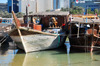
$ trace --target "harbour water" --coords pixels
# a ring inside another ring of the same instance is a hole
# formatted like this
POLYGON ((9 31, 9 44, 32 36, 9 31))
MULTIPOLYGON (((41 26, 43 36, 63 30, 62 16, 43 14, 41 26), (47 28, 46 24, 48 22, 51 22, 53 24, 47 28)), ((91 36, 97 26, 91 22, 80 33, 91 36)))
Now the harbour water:
POLYGON ((68 55, 65 50, 66 49, 59 49, 51 50, 36 52, 26 54, 23 52, 19 52, 19 51, 18 49, 14 50, 12 50, 8 49, 10 50, 7 50, 3 51, 5 50, 0 50, 0 66, 100 66, 100 52, 93 52, 92 56, 89 52, 75 52, 77 51, 72 52, 68 55))

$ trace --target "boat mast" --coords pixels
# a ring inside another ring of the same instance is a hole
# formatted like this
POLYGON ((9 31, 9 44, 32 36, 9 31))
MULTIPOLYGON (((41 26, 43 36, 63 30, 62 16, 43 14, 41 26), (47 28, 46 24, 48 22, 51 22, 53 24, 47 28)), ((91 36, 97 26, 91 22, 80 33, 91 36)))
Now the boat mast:
POLYGON ((28 16, 28 8, 29 0, 27 0, 26 7, 26 15, 27 27, 29 27, 28 16))
MULTIPOLYGON (((13 0, 12 1, 12 11, 13 13, 13 0)), ((12 13, 12 18, 11 20, 13 23, 13 15, 12 13)))
POLYGON ((36 14, 37 12, 37 0, 36 1, 36 14))

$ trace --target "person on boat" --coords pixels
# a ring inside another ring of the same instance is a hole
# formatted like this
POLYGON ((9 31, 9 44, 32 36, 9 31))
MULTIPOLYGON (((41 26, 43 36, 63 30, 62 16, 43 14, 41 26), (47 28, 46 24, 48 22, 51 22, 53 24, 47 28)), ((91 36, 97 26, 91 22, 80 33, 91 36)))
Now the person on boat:
POLYGON ((36 24, 37 24, 36 21, 35 17, 34 19, 33 17, 33 23, 36 24))
POLYGON ((54 27, 57 27, 58 23, 55 17, 52 17, 52 19, 54 27))

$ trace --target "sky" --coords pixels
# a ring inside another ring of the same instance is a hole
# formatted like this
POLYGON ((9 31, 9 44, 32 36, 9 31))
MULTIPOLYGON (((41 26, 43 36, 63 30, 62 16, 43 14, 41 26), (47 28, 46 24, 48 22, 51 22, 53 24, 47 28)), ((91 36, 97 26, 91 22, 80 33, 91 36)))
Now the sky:
POLYGON ((6 3, 8 1, 6 0, 0 0, 0 3, 6 3))

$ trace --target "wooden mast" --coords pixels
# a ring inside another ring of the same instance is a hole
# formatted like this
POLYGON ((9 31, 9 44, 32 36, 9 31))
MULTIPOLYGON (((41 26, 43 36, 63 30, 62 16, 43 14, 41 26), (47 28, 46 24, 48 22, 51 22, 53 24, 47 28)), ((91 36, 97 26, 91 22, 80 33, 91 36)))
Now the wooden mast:
POLYGON ((22 45, 23 45, 26 53, 27 53, 26 48, 24 44, 24 42, 21 32, 19 28, 20 27, 20 23, 18 22, 20 22, 17 18, 13 10, 12 12, 14 19, 16 26, 17 29, 21 40, 22 41, 22 45))
POLYGON ((37 7, 38 3, 37 5, 37 0, 36 1, 36 14, 37 12, 37 7))

